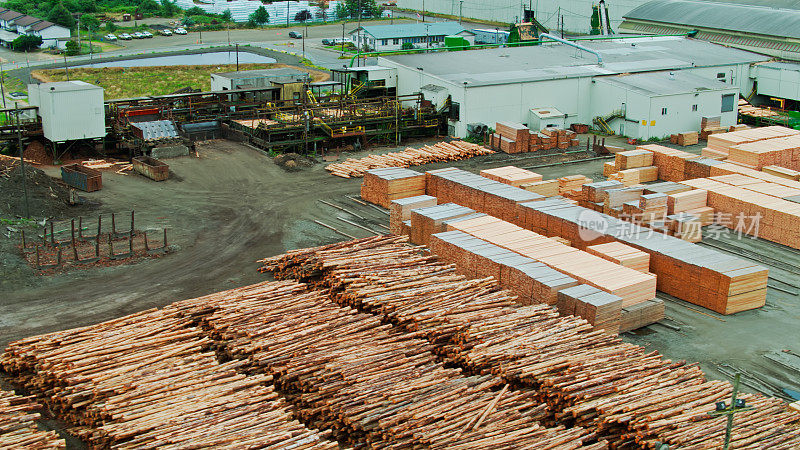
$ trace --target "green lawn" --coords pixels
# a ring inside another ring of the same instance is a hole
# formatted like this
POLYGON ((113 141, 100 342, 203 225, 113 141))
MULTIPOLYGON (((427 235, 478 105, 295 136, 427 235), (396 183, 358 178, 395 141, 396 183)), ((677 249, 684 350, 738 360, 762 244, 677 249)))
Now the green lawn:
MULTIPOLYGON (((227 72, 236 70, 236 65, 199 65, 195 66, 172 66, 117 68, 69 68, 69 80, 80 80, 103 87, 106 99, 138 97, 150 95, 165 95, 187 86, 206 91, 210 89, 210 74, 217 72, 227 72)), ((64 69, 34 70, 33 76, 42 81, 65 81, 67 77, 64 69)), ((281 64, 240 64, 240 70, 246 70, 287 67, 281 64)), ((304 68, 294 67, 311 73, 313 81, 320 81, 328 78, 326 73, 304 68)))

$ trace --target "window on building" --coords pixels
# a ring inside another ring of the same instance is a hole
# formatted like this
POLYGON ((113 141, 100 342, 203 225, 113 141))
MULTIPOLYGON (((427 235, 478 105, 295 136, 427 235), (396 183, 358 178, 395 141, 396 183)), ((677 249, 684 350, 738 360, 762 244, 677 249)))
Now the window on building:
POLYGON ((460 119, 460 104, 457 102, 451 102, 449 113, 449 119, 453 121, 459 121, 460 119))
POLYGON ((698 110, 698 106, 699 105, 695 104, 693 105, 692 106, 692 111, 695 112, 698 110))
POLYGON ((661 112, 662 116, 665 115, 667 115, 667 108, 665 107, 663 108, 662 108, 661 112))
POLYGON ((382 41, 381 39, 381 44, 385 46, 386 45, 388 44, 388 40, 387 39, 383 39, 382 41))
POLYGON ((393 39, 393 44, 395 45, 399 45, 399 39, 393 39))
POLYGON ((727 94, 722 96, 721 112, 730 112, 734 111, 736 100, 736 94, 727 94))
POLYGON ((718 81, 725 83, 726 81, 726 77, 725 73, 717 73, 717 77, 718 81))

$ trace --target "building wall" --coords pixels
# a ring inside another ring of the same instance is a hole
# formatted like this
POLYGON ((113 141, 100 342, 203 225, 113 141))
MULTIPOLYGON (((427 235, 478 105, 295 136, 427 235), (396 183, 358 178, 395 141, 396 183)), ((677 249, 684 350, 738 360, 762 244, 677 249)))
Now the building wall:
MULTIPOLYGON (((527 2, 508 0, 494 0, 490 2, 483 0, 465 0, 461 3, 454 0, 397 0, 397 6, 401 8, 422 11, 424 6, 425 11, 458 17, 460 5, 463 13, 463 17, 510 24, 521 21, 524 16, 524 9, 529 9, 535 12, 536 19, 552 31, 559 29, 558 23, 559 7, 564 19, 564 29, 571 32, 588 34, 590 30, 590 18, 592 14, 592 4, 599 0, 561 0, 557 2, 545 0, 531 0, 527 2)), ((648 2, 650 0, 606 0, 611 21, 612 29, 616 31, 622 21, 622 16, 635 8, 648 2)))
POLYGON ((38 90, 30 99, 32 104, 39 107, 39 114, 42 118, 44 136, 51 141, 58 142, 81 139, 98 138, 105 136, 105 123, 103 89, 95 86, 90 86, 85 89, 64 91, 50 91, 47 83, 36 85, 32 84, 28 86, 29 91, 38 90))
POLYGON ((70 30, 66 28, 58 26, 53 26, 37 32, 31 32, 31 34, 41 36, 43 40, 41 47, 47 48, 56 47, 62 49, 66 49, 66 40, 63 40, 70 37, 70 30))
MULTIPOLYGON (((388 39, 376 39, 368 34, 360 34, 356 32, 351 34, 350 38, 352 43, 358 47, 362 48, 366 44, 371 50, 378 51, 384 51, 401 50, 404 43, 408 42, 412 44, 417 48, 424 48, 428 46, 426 39, 430 37, 431 41, 430 47, 444 46, 444 35, 428 36, 420 36, 408 38, 388 39)), ((474 45, 475 41, 472 33, 463 32, 458 34, 465 38, 470 45, 474 45)))
POLYGON ((776 68, 761 66, 756 66, 755 70, 757 75, 758 85, 757 90, 759 95, 762 95, 800 101, 800 70, 784 70, 776 68))

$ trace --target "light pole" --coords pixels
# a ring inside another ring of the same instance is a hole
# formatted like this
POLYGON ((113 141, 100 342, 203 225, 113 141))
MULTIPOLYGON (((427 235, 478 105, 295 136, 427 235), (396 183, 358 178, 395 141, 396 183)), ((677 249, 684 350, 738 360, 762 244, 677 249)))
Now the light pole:
POLYGON ((462 14, 463 8, 463 0, 460 0, 459 15, 459 24, 461 24, 463 19, 463 12, 462 14))
POLYGON ((0 95, 2 95, 3 108, 5 109, 6 107, 6 102, 3 83, 3 76, 2 61, 0 61, 0 95))
POLYGON ((427 24, 425 25, 426 29, 426 46, 429 51, 430 48, 430 41, 429 30, 430 24, 427 24))
POLYGON ((341 48, 342 56, 344 55, 345 39, 345 30, 346 20, 345 20, 342 25, 342 35, 341 48))

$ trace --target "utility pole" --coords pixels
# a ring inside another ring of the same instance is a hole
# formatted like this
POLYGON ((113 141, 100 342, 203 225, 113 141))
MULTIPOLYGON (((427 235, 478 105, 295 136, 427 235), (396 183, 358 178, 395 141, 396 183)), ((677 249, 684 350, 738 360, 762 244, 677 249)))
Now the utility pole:
POLYGON ((342 24, 342 34, 341 49, 342 55, 344 55, 345 37, 345 31, 346 19, 342 24))
POLYGON ((239 45, 240 44, 236 43, 236 70, 238 73, 239 69, 239 45))
POLYGON ((430 24, 427 24, 425 25, 426 29, 426 45, 427 49, 430 49, 430 39, 429 30, 430 24))
POLYGON ((287 16, 286 21, 287 29, 289 26, 289 17, 290 11, 289 6, 289 1, 287 1, 287 16))
POLYGON ((226 23, 227 35, 227 41, 229 47, 230 45, 230 22, 228 22, 226 23))
POLYGON ((31 72, 28 55, 27 49, 26 51, 26 63, 28 71, 28 84, 30 84, 32 83, 31 72))
POLYGON ((16 122, 17 128, 17 140, 19 152, 22 176, 22 183, 24 199, 25 209, 25 217, 30 218, 28 195, 26 183, 26 175, 25 164, 23 156, 22 138, 21 131, 21 124, 19 114, 19 109, 18 104, 16 101, 15 104, 16 122))
MULTIPOLYGON (((89 32, 89 38, 90 58, 90 66, 93 62, 93 52, 92 39, 93 35, 91 26, 88 30, 89 32)), ((27 49, 26 51, 26 60, 27 58, 27 49)))
POLYGON ((357 67, 360 67, 361 62, 360 59, 360 54, 362 45, 361 40, 361 19, 362 13, 361 0, 357 0, 358 14, 358 48, 357 67))
POLYGON ((460 0, 459 15, 459 24, 461 24, 463 19, 463 5, 464 1, 462 0, 460 0))
POLYGON ((302 36, 301 43, 302 41, 302 56, 305 60, 305 41, 307 30, 307 26, 306 29, 302 36))
POLYGON ((3 83, 3 75, 4 75, 2 67, 2 62, 0 59, 0 94, 2 97, 3 107, 5 110, 6 106, 6 102, 3 83))
POLYGON ((425 2, 426 1, 422 0, 422 22, 425 22, 425 2))
POLYGON ((78 38, 78 46, 79 48, 78 51, 79 56, 81 52, 81 37, 80 33, 81 29, 80 22, 80 15, 78 18, 78 26, 77 30, 78 38))
POLYGON ((67 81, 70 81, 69 77, 68 66, 67 62, 66 53, 64 53, 65 75, 66 74, 67 81))
POLYGON ((729 450, 733 423, 734 415, 740 412, 756 409, 755 408, 747 405, 745 399, 737 399, 737 397, 740 381, 740 373, 735 373, 731 401, 730 407, 724 401, 716 402, 716 410, 708 413, 710 415, 716 417, 727 416, 727 422, 723 450, 729 450))

